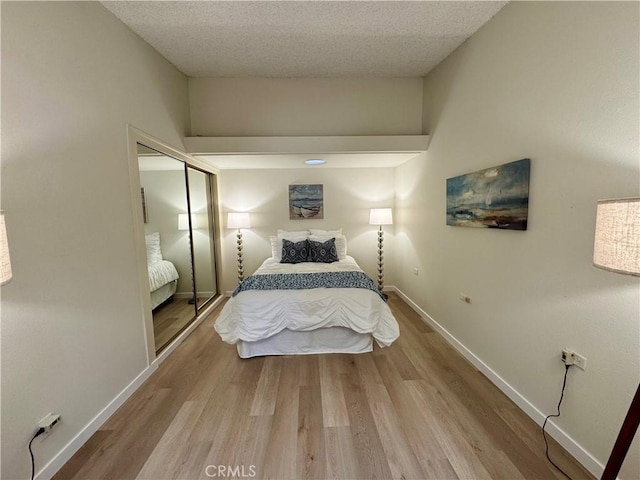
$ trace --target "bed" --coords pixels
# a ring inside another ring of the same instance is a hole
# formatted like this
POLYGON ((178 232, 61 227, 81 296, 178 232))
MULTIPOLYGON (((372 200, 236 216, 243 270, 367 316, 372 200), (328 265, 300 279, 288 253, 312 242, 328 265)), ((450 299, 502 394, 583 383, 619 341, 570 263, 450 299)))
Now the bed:
POLYGON ((147 255, 147 260, 149 284, 151 295, 151 308, 153 310, 168 300, 172 298, 176 291, 179 276, 174 264, 167 260, 163 259, 160 246, 160 234, 157 232, 145 236, 147 255))
MULTIPOLYGON (((373 281, 363 272, 354 259, 346 254, 346 239, 340 239, 340 256, 333 261, 313 261, 309 255, 306 260, 288 264, 278 253, 280 240, 284 254, 286 238, 279 233, 275 244, 272 236, 272 257, 265 260, 255 273, 240 284, 221 312, 214 326, 223 341, 236 345, 239 356, 244 359, 257 356, 332 353, 362 353, 372 351, 374 339, 380 347, 390 346, 399 336, 399 327, 388 306, 373 281)), ((308 234, 304 239, 326 244, 328 236, 333 233, 336 242, 337 232, 324 232, 324 236, 308 234)), ((290 236, 290 242, 304 244, 303 236, 290 236)))

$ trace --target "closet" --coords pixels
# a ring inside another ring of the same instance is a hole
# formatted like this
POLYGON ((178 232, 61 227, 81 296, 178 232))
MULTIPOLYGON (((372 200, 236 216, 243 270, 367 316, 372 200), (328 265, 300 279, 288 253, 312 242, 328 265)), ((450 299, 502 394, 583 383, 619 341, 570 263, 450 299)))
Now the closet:
POLYGON ((158 149, 136 142, 140 190, 141 218, 145 236, 147 266, 149 277, 150 302, 152 311, 154 344, 156 355, 193 322, 197 316, 218 294, 218 287, 216 263, 216 221, 214 204, 216 183, 215 174, 201 169, 158 149))

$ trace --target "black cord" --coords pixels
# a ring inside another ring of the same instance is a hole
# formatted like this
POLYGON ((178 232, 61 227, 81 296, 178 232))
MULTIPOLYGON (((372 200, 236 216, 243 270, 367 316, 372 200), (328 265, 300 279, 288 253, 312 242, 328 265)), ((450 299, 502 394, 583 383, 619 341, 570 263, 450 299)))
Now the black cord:
POLYGON ((545 453, 547 458, 550 463, 566 477, 570 480, 573 479, 563 470, 550 458, 549 453, 549 447, 546 436, 545 427, 549 418, 554 417, 560 417, 560 407, 562 403, 567 380, 567 376, 569 369, 572 365, 565 365, 565 371, 561 394, 560 397, 557 408, 557 414, 548 415, 543 423, 542 428, 543 437, 545 445, 545 453))
POLYGON ((34 480, 35 472, 35 464, 34 457, 32 449, 32 442, 40 435, 46 432, 45 431, 45 430, 42 426, 34 435, 30 441, 28 447, 31 458, 31 480, 34 480))

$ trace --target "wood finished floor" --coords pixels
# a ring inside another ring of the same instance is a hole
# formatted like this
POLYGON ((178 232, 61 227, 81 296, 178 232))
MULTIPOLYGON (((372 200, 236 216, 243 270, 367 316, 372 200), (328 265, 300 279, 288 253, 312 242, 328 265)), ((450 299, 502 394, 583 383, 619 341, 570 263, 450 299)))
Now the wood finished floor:
POLYGON ((188 303, 189 299, 175 298, 173 300, 158 307, 153 313, 154 334, 155 346, 157 352, 167 345, 188 325, 192 322, 195 317, 195 306, 188 303))
MULTIPOLYGON (((258 478, 287 479, 564 479, 544 458, 544 447, 539 427, 427 325, 398 297, 391 294, 388 302, 401 326, 401 338, 391 347, 360 355, 316 355, 239 359, 234 346, 223 344, 211 327, 221 307, 214 311, 147 381, 62 468, 53 479, 205 479, 214 472, 218 478, 232 478, 227 469, 225 477, 208 465, 238 467, 236 478, 258 478)), ((574 480, 593 478, 552 440, 551 456, 574 480)))

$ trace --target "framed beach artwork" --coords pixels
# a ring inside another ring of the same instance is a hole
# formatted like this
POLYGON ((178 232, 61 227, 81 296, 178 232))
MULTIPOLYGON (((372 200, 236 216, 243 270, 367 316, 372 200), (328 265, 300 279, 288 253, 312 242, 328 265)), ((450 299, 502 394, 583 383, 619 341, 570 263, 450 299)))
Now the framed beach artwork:
POLYGON ((446 214, 447 225, 456 226, 519 230, 527 230, 530 169, 530 159, 527 158, 471 173, 447 179, 447 210, 446 214))
POLYGON ((307 184, 305 185, 289 185, 289 207, 290 219, 323 219, 323 184, 307 184))

